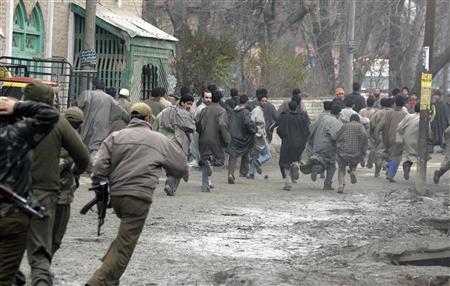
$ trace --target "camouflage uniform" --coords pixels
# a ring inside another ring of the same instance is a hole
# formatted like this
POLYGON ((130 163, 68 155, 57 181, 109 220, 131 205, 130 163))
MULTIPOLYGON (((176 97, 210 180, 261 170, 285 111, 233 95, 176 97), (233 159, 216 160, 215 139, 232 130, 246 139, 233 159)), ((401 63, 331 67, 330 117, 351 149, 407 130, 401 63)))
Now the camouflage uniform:
MULTIPOLYGON (((14 107, 14 116, 19 117, 25 117, 26 119, 0 128, 0 183, 11 187, 14 192, 23 197, 30 199, 31 195, 31 161, 28 154, 30 150, 37 146, 40 141, 50 132, 59 117, 58 113, 54 111, 52 107, 45 104, 33 102, 17 102, 14 107)), ((18 270, 26 245, 27 237, 30 221, 30 217, 14 206, 10 203, 4 202, 0 199, 0 285, 11 285, 12 281, 18 270)))

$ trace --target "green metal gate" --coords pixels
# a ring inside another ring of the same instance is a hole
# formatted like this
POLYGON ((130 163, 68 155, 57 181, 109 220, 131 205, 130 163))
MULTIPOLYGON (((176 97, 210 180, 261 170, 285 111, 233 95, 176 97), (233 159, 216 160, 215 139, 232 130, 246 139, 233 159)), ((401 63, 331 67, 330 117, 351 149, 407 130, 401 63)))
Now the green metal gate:
MULTIPOLYGON (((102 28, 96 25, 96 33, 97 77, 105 83, 105 87, 112 87, 118 90, 123 87, 128 85, 124 82, 127 64, 125 52, 126 50, 125 41, 102 28)), ((75 15, 74 46, 74 67, 77 69, 81 69, 81 67, 79 55, 83 48, 85 19, 79 15, 75 15)))

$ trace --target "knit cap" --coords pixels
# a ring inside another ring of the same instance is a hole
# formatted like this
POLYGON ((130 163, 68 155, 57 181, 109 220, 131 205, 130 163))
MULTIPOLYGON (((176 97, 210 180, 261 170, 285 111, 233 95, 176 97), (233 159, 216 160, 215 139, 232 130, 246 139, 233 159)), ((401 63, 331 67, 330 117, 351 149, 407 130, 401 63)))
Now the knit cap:
POLYGON ((36 80, 33 80, 33 81, 25 86, 23 100, 26 100, 40 102, 45 103, 51 105, 53 105, 54 95, 53 88, 40 82, 36 80))
POLYGON ((64 115, 66 119, 71 120, 82 122, 84 121, 84 114, 82 110, 80 108, 76 107, 71 107, 69 108, 68 108, 64 115))

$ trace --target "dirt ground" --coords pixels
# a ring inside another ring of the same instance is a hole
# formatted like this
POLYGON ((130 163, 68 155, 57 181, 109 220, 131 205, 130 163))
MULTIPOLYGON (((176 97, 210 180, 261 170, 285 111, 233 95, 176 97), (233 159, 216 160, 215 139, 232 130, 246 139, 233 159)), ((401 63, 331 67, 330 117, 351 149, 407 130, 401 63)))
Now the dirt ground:
MULTIPOLYGON (((344 194, 322 190, 323 181, 312 182, 309 177, 302 175, 291 191, 282 191, 283 182, 279 173, 276 158, 271 161, 264 170, 269 179, 259 176, 254 180, 237 178, 235 186, 226 184, 226 168, 215 168, 213 180, 215 187, 211 193, 200 193, 200 172, 192 170, 189 184, 182 182, 175 197, 167 197, 162 190, 163 178, 155 194, 153 203, 145 227, 128 268, 122 277, 120 285, 449 285, 450 268, 435 266, 426 267, 393 265, 390 258, 407 250, 419 247, 427 247, 439 244, 450 248, 450 238, 444 233, 430 227, 423 219, 439 215, 448 215, 448 208, 442 204, 448 196, 449 182, 448 177, 442 178, 440 185, 428 184, 429 194, 425 197, 417 197, 412 190, 414 179, 405 182, 401 169, 397 175, 397 183, 388 183, 384 177, 373 178, 373 170, 361 169, 357 170, 358 184, 348 186, 344 194)), ((92 212, 85 216, 78 214, 82 205, 92 198, 93 194, 87 191, 89 180, 82 177, 82 185, 72 206, 72 216, 63 245, 55 257, 52 269, 55 275, 55 285, 82 285, 100 265, 100 259, 115 236, 119 221, 109 210, 101 237, 96 236, 96 214, 92 212)), ((429 164, 429 182, 432 172, 438 167, 442 156, 436 154, 429 164)), ((337 174, 333 185, 337 188, 337 174)))

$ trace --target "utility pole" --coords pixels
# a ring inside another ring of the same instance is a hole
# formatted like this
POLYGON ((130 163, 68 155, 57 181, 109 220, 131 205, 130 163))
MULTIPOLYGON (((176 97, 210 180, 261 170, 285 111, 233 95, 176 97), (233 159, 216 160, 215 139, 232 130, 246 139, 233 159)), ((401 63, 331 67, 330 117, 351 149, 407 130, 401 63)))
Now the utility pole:
MULTIPOLYGON (((442 102, 447 103, 448 99, 448 94, 449 96, 448 89, 449 88, 448 81, 449 71, 450 65, 447 63, 444 68, 443 75, 443 79, 441 88, 443 97, 443 98, 442 102)), ((450 33, 450 17, 446 17, 446 34, 447 36, 445 40, 445 45, 446 47, 450 45, 450 39, 449 41, 450 33)), ((450 1, 448 1, 448 3, 446 7, 447 11, 447 16, 450 12, 450 1)))
POLYGON ((344 88, 346 92, 352 92, 353 76, 353 56, 355 44, 354 42, 355 26, 355 12, 356 0, 347 0, 348 16, 347 28, 346 37, 346 45, 344 55, 344 61, 345 65, 344 74, 344 88))
POLYGON ((97 0, 86 0, 85 11, 85 24, 84 35, 83 50, 80 54, 81 68, 84 72, 81 74, 80 85, 80 91, 91 89, 92 79, 90 75, 95 71, 96 63, 95 41, 96 25, 96 10, 97 0))
POLYGON ((427 158, 428 154, 427 149, 427 145, 429 122, 429 117, 431 105, 431 86, 430 79, 431 75, 426 73, 430 71, 433 55, 434 31, 436 0, 428 0, 426 10, 425 34, 424 43, 424 51, 426 47, 428 47, 429 55, 424 58, 424 72, 421 77, 420 111, 419 132, 418 153, 418 166, 416 178, 416 190, 420 193, 424 193, 424 183, 426 182, 427 162, 427 158))

